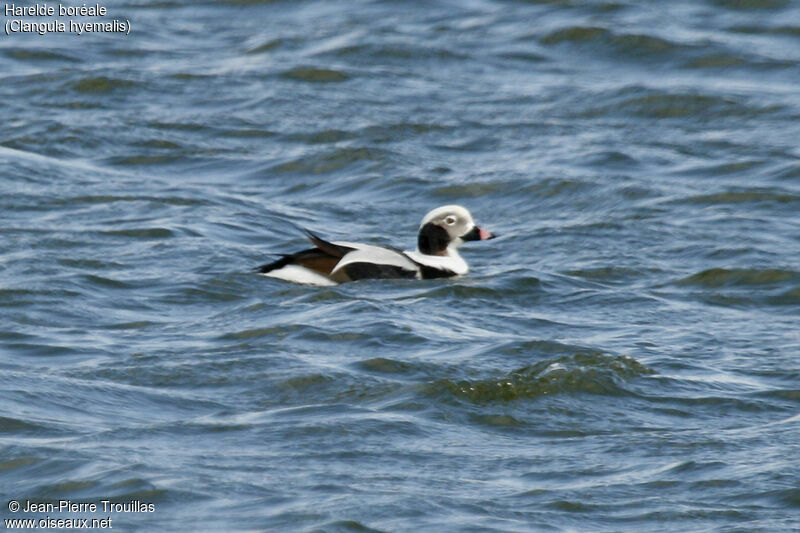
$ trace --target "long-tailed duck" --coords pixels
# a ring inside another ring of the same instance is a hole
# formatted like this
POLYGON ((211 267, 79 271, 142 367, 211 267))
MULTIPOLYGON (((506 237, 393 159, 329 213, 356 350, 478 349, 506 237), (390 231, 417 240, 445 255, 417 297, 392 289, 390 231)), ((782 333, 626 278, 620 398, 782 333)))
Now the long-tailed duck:
POLYGON ((448 205, 432 210, 423 218, 419 230, 417 251, 406 251, 351 242, 329 242, 308 231, 307 235, 315 247, 292 254, 285 254, 277 261, 256 268, 257 272, 266 276, 304 284, 319 285, 335 285, 339 283, 364 279, 387 278, 430 279, 465 275, 469 269, 467 264, 456 249, 466 241, 493 239, 495 235, 476 226, 468 210, 458 205, 448 205))

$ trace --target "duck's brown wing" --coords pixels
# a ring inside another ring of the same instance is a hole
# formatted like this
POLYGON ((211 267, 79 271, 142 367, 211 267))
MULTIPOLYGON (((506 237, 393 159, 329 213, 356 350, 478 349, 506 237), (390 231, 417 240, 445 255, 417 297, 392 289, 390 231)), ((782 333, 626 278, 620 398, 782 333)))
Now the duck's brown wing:
POLYGON ((282 254, 281 258, 274 262, 259 266, 255 269, 257 273, 265 274, 292 264, 301 266, 325 276, 329 276, 335 267, 344 255, 354 250, 353 248, 334 244, 329 242, 306 230, 306 233, 311 241, 317 247, 290 254, 282 254))

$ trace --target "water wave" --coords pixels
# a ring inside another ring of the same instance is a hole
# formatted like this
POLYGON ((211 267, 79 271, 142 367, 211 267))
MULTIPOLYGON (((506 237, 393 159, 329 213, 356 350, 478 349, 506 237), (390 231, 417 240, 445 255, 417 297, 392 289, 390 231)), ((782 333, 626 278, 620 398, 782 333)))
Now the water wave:
POLYGON ((429 385, 426 389, 426 394, 437 395, 445 392, 475 403, 483 403, 499 401, 506 402, 524 399, 533 399, 548 395, 561 394, 595 394, 616 396, 632 394, 625 389, 625 383, 634 378, 654 373, 651 369, 627 356, 612 356, 600 353, 580 352, 571 355, 559 357, 542 361, 533 365, 524 367, 497 378, 474 380, 440 380, 429 385))

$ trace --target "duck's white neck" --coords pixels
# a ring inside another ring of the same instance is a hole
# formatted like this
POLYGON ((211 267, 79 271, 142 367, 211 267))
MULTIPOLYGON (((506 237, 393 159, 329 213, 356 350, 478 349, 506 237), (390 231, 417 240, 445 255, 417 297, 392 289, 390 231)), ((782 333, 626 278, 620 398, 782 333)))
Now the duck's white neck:
POLYGON ((418 263, 431 267, 450 271, 457 275, 464 275, 468 273, 469 268, 466 262, 459 254, 456 246, 452 244, 445 249, 445 255, 435 255, 423 254, 418 250, 405 252, 407 256, 418 263))
POLYGON ((463 243, 453 241, 445 248, 444 253, 440 254, 424 254, 417 246, 415 253, 420 255, 424 257, 449 257, 461 259, 461 257, 458 251, 458 247, 463 243))

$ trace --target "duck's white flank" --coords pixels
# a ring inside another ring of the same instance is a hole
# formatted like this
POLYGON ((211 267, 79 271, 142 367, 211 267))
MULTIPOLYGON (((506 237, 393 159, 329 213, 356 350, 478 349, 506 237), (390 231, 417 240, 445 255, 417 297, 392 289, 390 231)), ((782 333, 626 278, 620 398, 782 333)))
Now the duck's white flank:
POLYGON ((405 270, 412 271, 417 271, 420 269, 412 261, 400 253, 390 249, 358 243, 346 242, 336 242, 333 244, 355 248, 355 250, 343 256, 341 260, 332 271, 331 275, 333 275, 347 265, 354 263, 367 263, 400 267, 405 270))

